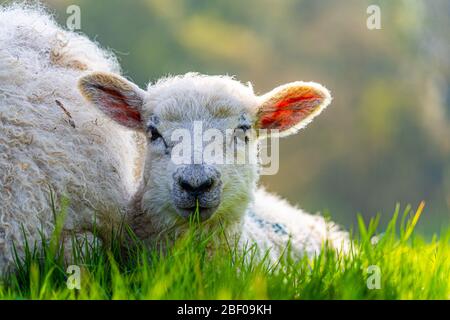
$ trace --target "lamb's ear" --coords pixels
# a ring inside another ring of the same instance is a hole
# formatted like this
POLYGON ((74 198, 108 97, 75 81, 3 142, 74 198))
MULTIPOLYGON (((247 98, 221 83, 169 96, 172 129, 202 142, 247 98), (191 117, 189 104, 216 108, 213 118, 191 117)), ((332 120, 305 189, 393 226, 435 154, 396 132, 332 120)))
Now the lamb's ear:
POLYGON ((256 127, 259 129, 277 129, 280 136, 285 136, 296 132, 307 125, 316 116, 331 102, 331 97, 329 91, 321 85, 313 82, 294 82, 277 87, 266 94, 260 97, 261 102, 257 112, 256 127))
POLYGON ((127 80, 117 75, 100 72, 96 72, 85 76, 80 79, 78 84, 80 90, 84 97, 98 107, 105 114, 120 124, 133 129, 138 130, 143 129, 141 114, 142 107, 145 95, 145 91, 141 90, 139 87, 127 80))

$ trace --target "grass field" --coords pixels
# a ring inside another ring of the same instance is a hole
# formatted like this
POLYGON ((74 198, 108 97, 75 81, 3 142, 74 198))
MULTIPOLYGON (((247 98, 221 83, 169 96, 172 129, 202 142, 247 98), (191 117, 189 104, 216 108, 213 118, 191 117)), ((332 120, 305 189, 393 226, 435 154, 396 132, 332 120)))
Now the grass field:
POLYGON ((129 249, 126 259, 114 243, 107 249, 97 246, 85 249, 89 252, 83 257, 77 257, 78 250, 74 250, 75 258, 81 269, 80 290, 67 288, 67 268, 58 252, 58 229, 42 250, 31 250, 31 243, 26 257, 17 263, 18 271, 2 279, 0 283, 0 299, 7 299, 446 299, 450 298, 450 261, 449 232, 427 242, 413 231, 423 209, 422 203, 417 210, 397 208, 388 227, 373 240, 377 232, 378 218, 373 219, 367 226, 360 220, 351 254, 343 255, 326 248, 316 257, 295 262, 287 258, 274 265, 251 259, 255 252, 249 247, 246 260, 232 248, 228 252, 220 250, 208 255, 206 248, 209 236, 195 230, 181 240, 166 254, 136 246, 129 249))

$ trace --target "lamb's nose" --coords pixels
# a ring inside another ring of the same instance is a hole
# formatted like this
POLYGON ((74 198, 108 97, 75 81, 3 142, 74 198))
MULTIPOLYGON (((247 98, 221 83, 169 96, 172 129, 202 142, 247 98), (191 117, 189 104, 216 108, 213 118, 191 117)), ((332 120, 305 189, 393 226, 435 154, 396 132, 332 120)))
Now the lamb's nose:
POLYGON ((198 195, 202 193, 206 192, 210 190, 214 183, 214 179, 212 178, 206 178, 202 180, 191 180, 183 179, 183 178, 179 180, 180 187, 185 191, 189 193, 198 195))
POLYGON ((174 175, 175 183, 178 184, 178 189, 190 195, 198 197, 204 194, 212 192, 218 187, 220 186, 220 172, 215 168, 211 166, 205 165, 199 165, 195 164, 179 168, 174 175))

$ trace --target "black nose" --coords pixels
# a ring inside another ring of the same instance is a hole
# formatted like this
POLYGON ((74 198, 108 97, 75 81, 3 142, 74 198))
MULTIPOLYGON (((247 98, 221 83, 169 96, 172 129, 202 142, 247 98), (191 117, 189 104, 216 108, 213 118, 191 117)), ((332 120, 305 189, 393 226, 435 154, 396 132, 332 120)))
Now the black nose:
POLYGON ((194 164, 178 168, 174 174, 174 181, 177 186, 174 190, 178 190, 183 193, 178 196, 183 196, 183 194, 197 197, 203 195, 210 194, 220 189, 216 189, 221 186, 220 173, 214 166, 194 164))
POLYGON ((183 190, 192 194, 200 194, 206 192, 210 190, 214 183, 214 180, 211 178, 206 178, 203 180, 198 180, 194 181, 192 180, 188 180, 181 178, 179 181, 179 185, 183 190))

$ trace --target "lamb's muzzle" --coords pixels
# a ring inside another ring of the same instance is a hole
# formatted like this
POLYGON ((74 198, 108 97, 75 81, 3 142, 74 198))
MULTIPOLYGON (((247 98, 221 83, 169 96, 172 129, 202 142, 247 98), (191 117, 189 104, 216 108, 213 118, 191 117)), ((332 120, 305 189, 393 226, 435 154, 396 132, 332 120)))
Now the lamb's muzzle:
POLYGON ((215 212, 219 206, 221 201, 222 187, 221 175, 219 171, 212 166, 204 164, 193 164, 181 166, 177 169, 173 175, 173 182, 172 197, 178 214, 184 218, 188 218, 195 213, 196 210, 199 210, 199 216, 202 221, 209 219, 215 212))

